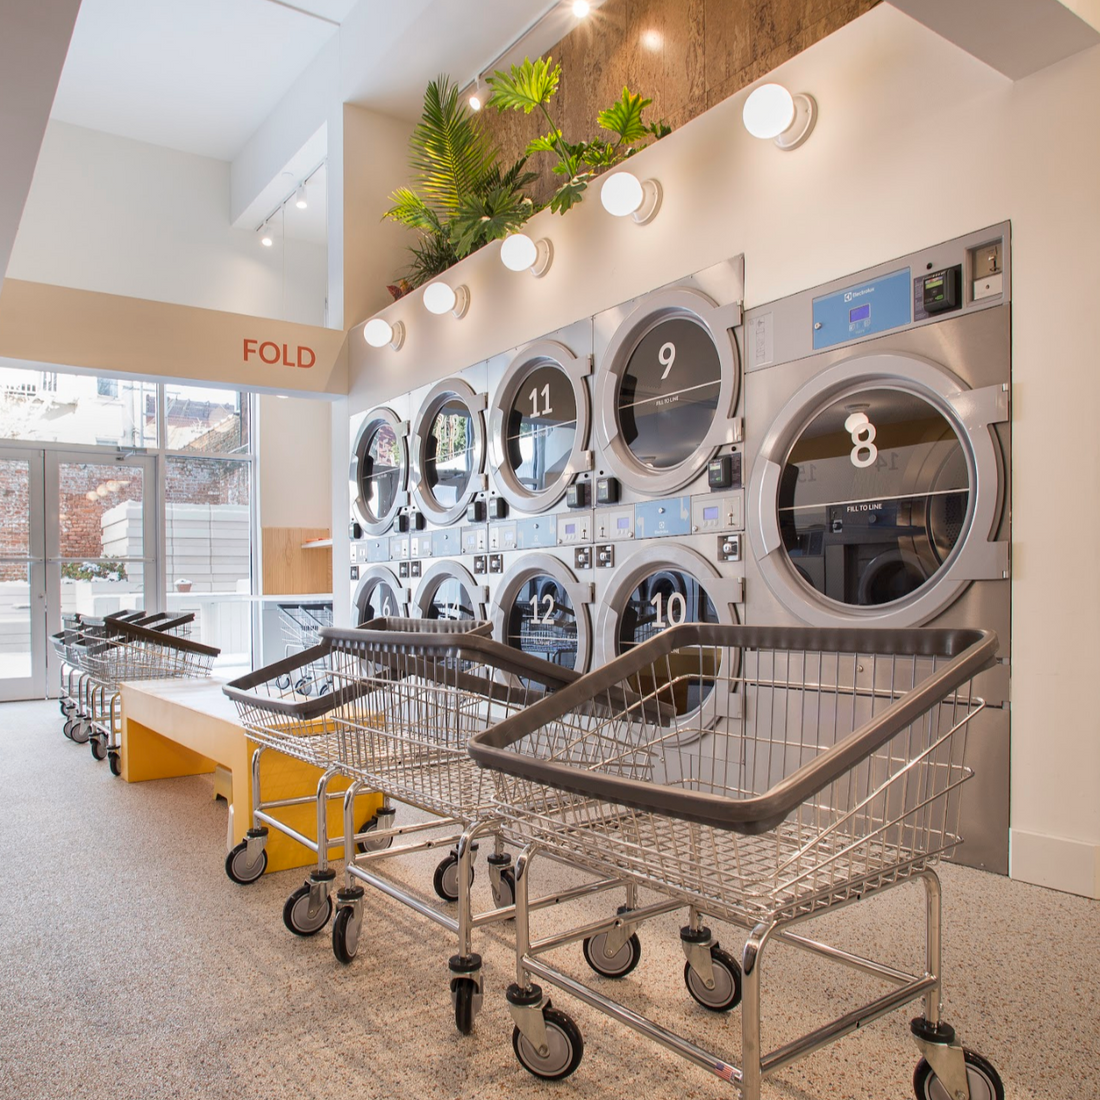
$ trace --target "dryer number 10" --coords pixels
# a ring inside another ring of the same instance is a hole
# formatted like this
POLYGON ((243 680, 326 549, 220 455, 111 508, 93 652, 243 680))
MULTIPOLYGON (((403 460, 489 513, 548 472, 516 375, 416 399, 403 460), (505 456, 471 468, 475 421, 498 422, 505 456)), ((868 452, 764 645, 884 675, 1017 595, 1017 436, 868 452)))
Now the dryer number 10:
POLYGON ((669 597, 667 607, 667 623, 665 619, 665 610, 663 597, 661 593, 654 595, 649 602, 655 609, 655 625, 659 630, 669 626, 676 626, 681 625, 687 621, 687 607, 685 597, 680 593, 673 592, 669 597))

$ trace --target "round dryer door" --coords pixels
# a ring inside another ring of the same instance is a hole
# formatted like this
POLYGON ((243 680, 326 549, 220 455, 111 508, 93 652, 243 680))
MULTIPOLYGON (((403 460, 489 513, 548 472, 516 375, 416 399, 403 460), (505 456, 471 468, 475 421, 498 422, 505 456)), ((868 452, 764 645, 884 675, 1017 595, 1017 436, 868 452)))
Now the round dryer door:
POLYGON ((492 616, 495 636, 526 653, 579 672, 587 670, 591 647, 591 628, 586 604, 591 601, 591 585, 581 585, 561 561, 549 554, 529 552, 502 580, 494 601, 492 616))
MULTIPOLYGON (((952 403, 967 399, 957 380, 922 360, 902 360, 893 365, 939 382, 939 390, 920 385, 913 376, 888 385, 881 370, 866 370, 874 382, 846 385, 805 408, 796 400, 781 414, 754 473, 749 499, 759 502, 761 523, 753 526, 757 542, 772 548, 759 561, 768 584, 787 607, 808 622, 823 625, 851 625, 853 618, 900 626, 922 623, 949 603, 981 570, 961 560, 987 542, 1001 514, 1001 457, 994 435, 972 412, 968 426, 952 403)), ((832 371, 846 373, 876 361, 842 363, 832 371)))
MULTIPOLYGON (((638 646, 668 627, 691 623, 717 623, 732 625, 739 621, 732 602, 740 588, 738 583, 720 577, 714 567, 693 551, 673 546, 649 547, 638 550, 620 566, 611 588, 602 602, 597 632, 601 664, 638 646)), ((728 677, 736 671, 719 669, 717 650, 711 663, 695 663, 691 669, 669 669, 678 715, 688 724, 706 702, 708 715, 731 714, 728 705, 733 686, 728 677), (716 689, 721 698, 711 698, 716 689)))
POLYGON ((404 617, 407 613, 403 588, 390 569, 384 566, 374 566, 362 574, 353 597, 353 621, 357 627, 375 618, 404 617))
POLYGON ((472 575, 463 567, 451 562, 439 562, 426 572, 416 593, 415 602, 422 617, 432 619, 486 621, 485 597, 483 588, 476 583, 472 575))
POLYGON ((617 330, 605 354, 596 385, 597 432, 607 463, 624 483, 640 491, 656 494, 671 492, 689 483, 705 466, 718 446, 735 441, 736 431, 732 420, 739 394, 739 359, 736 345, 717 306, 702 293, 686 287, 667 289, 646 297, 617 330))
POLYGON ((586 467, 589 421, 589 396, 585 379, 589 367, 558 342, 543 341, 526 348, 509 367, 497 391, 490 412, 490 457, 499 491, 517 510, 536 513, 544 511, 562 497, 575 473, 586 467))
POLYGON ((408 461, 405 439, 408 424, 400 422, 392 409, 378 408, 367 414, 354 445, 351 473, 351 493, 354 509, 366 533, 377 536, 388 530, 398 509, 405 501, 408 461))
POLYGON ((444 526, 459 520, 469 503, 482 486, 485 440, 483 409, 484 395, 478 396, 462 379, 448 379, 438 384, 430 391, 419 412, 412 442, 412 489, 420 508, 432 522, 444 526))

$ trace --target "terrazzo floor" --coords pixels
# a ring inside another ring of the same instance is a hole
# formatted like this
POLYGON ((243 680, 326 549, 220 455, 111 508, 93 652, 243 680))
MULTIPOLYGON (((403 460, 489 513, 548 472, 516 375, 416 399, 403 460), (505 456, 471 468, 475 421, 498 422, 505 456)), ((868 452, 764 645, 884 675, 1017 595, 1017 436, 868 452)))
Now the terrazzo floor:
MULTIPOLYGON (((363 944, 350 967, 334 960, 328 929, 308 941, 294 936, 281 924, 282 903, 303 878, 299 871, 268 875, 250 887, 235 886, 223 873, 226 806, 213 800, 209 776, 127 785, 92 760, 88 748, 63 740, 54 703, 0 705, 0 1096, 6 1099, 189 1097, 275 1100, 323 1096, 473 1100, 544 1098, 680 1100, 738 1094, 729 1086, 561 993, 553 1001, 573 1016, 585 1037, 585 1057, 573 1077, 554 1084, 534 1079, 515 1062, 503 990, 514 975, 509 926, 496 926, 477 940, 485 961, 486 998, 473 1035, 462 1038, 453 1027, 446 960, 454 948, 446 932, 380 895, 368 893, 363 944)), ((1010 1100, 1089 1100, 1100 1095, 1100 904, 959 867, 944 866, 946 1015, 966 1042, 996 1064, 1010 1100)), ((905 1008, 784 1069, 764 1085, 769 1100, 906 1100, 916 1059, 905 1008)), ((571 946, 560 950, 555 961, 631 1007, 738 1061, 738 1012, 715 1018, 694 1004, 684 991, 677 914, 644 925, 642 965, 622 982, 594 978, 571 946)), ((772 1047, 842 1013, 847 998, 882 990, 864 977, 777 944, 764 963, 765 1044, 772 1047)), ((899 966, 915 966, 922 948, 922 890, 913 883, 812 922, 814 936, 899 966)), ((549 910, 538 918, 537 931, 569 926, 606 914, 608 895, 549 910)), ((405 860, 396 873, 429 896, 437 852, 405 860)), ((536 886, 547 890, 576 879, 575 873, 545 861, 535 869, 536 886)), ((481 905, 489 904, 483 864, 475 891, 481 905)), ((733 929, 721 934, 725 948, 740 953, 733 929)))

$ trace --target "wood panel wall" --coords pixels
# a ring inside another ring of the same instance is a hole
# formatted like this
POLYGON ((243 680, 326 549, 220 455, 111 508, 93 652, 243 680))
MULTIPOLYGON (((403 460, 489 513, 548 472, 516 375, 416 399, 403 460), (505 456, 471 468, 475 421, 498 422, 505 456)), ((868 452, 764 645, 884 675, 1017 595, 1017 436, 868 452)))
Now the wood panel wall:
POLYGON ((310 540, 330 538, 330 529, 317 529, 266 527, 262 529, 262 590, 265 595, 320 594, 333 592, 332 548, 303 548, 303 544, 310 540))
MULTIPOLYGON (((551 114, 569 141, 597 137, 597 113, 619 99, 623 86, 654 100, 646 115, 650 122, 662 117, 676 129, 876 5, 880 0, 608 0, 547 53, 563 65, 559 89, 551 105, 551 114)), ((505 166, 522 155, 527 143, 548 128, 542 115, 492 109, 482 112, 486 130, 501 149, 505 166)), ((540 201, 546 201, 562 179, 551 175, 552 155, 540 152, 528 165, 541 176, 532 190, 540 201)))

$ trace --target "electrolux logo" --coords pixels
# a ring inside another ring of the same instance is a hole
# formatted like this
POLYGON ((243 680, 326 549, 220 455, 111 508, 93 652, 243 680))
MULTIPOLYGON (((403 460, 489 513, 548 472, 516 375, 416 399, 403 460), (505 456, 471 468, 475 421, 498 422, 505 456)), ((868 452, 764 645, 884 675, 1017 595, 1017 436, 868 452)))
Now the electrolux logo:
POLYGON ((307 346, 296 346, 292 355, 289 345, 246 338, 243 342, 243 361, 247 363, 253 358, 259 358, 261 362, 267 365, 280 365, 305 369, 311 368, 316 362, 315 352, 307 346))
POLYGON ((843 299, 845 303, 849 303, 856 299, 868 294, 874 294, 876 285, 872 284, 845 292, 843 299))

